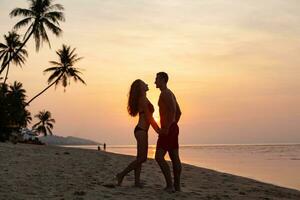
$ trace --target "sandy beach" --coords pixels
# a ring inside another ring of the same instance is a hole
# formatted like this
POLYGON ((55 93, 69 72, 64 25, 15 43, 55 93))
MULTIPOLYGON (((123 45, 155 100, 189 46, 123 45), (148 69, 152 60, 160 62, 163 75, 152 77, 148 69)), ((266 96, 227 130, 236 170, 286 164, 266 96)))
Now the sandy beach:
POLYGON ((219 172, 186 164, 183 164, 182 183, 182 192, 178 192, 170 194, 163 191, 164 184, 164 180, 160 170, 155 160, 150 159, 144 164, 141 178, 146 187, 138 188, 133 187, 133 173, 129 174, 125 179, 121 187, 114 186, 114 175, 129 163, 134 157, 100 151, 84 149, 67 148, 52 146, 44 146, 20 144, 15 145, 8 143, 0 143, 0 199, 217 199, 255 200, 260 199, 278 200, 291 199, 296 200, 300 199, 300 191, 294 190, 260 182, 250 179, 219 172))

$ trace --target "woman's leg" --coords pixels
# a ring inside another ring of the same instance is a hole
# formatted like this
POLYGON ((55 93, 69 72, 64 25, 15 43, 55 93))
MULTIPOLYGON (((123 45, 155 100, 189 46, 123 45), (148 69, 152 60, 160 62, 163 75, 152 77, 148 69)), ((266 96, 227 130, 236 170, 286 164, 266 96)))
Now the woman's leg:
POLYGON ((134 170, 135 182, 135 186, 140 187, 141 185, 140 180, 140 176, 141 172, 142 164, 138 165, 134 170))
POLYGON ((135 183, 137 183, 139 184, 140 175, 141 171, 141 164, 147 160, 148 144, 148 137, 147 132, 143 131, 137 131, 135 134, 137 142, 137 155, 136 160, 132 161, 122 172, 117 174, 118 184, 119 185, 121 185, 122 182, 124 177, 125 176, 130 172, 133 170, 135 170, 135 183))
MULTIPOLYGON (((144 163, 147 159, 148 147, 148 137, 147 132, 142 133, 143 131, 142 132, 138 132, 136 133, 136 137, 138 142, 137 147, 137 158, 140 158, 144 163), (141 133, 143 134, 140 134, 141 133)), ((135 169, 135 186, 141 187, 140 178, 142 163, 140 163, 135 169)))

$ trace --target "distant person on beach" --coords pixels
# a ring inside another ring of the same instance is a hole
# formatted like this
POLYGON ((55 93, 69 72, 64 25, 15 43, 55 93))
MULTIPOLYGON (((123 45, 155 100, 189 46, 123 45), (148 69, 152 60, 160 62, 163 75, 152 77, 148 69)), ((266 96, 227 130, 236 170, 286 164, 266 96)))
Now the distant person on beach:
POLYGON ((177 191, 181 191, 180 183, 181 167, 181 162, 179 156, 179 146, 178 142, 179 128, 177 124, 179 120, 181 115, 181 111, 175 96, 171 90, 167 86, 168 80, 169 78, 167 73, 163 72, 159 72, 156 76, 155 85, 156 83, 156 88, 159 88, 161 92, 158 103, 159 109, 161 130, 160 131, 157 142, 155 158, 161 169, 165 178, 166 182, 166 186, 165 190, 169 192, 173 191, 172 179, 169 166, 164 158, 167 152, 172 162, 174 177, 174 189, 177 191))
POLYGON ((100 145, 99 147, 98 145, 98 151, 102 150, 101 149, 100 145))
POLYGON ((134 169, 135 181, 135 186, 142 187, 140 180, 141 169, 142 167, 142 163, 147 160, 148 146, 148 132, 150 124, 157 133, 160 131, 158 126, 153 117, 154 107, 148 99, 145 93, 149 90, 148 85, 141 80, 137 78, 132 84, 130 88, 128 100, 128 104, 127 108, 128 112, 132 117, 139 116, 138 124, 136 126, 134 130, 134 135, 137 141, 137 154, 136 159, 129 164, 124 170, 116 175, 118 185, 121 185, 124 177, 130 172, 134 169))
POLYGON ((106 151, 106 143, 104 143, 103 146, 104 151, 106 151))

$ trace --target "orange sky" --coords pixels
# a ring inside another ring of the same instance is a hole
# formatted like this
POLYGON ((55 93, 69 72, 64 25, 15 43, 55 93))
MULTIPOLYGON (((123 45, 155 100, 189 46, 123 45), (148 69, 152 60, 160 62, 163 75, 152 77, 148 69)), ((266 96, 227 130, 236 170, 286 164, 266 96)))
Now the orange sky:
MULTIPOLYGON (((43 109, 51 111, 56 121, 54 133, 63 136, 71 135, 96 140, 100 142, 105 141, 110 144, 134 144, 133 129, 137 120, 129 117, 126 111, 127 94, 131 82, 138 78, 142 79, 149 84, 149 99, 156 105, 159 92, 155 87, 154 82, 156 71, 166 71, 170 75, 170 87, 175 93, 184 113, 180 122, 181 133, 180 140, 182 144, 201 143, 263 143, 300 142, 300 84, 299 77, 300 23, 299 2, 294 0, 281 1, 277 0, 260 1, 256 0, 233 1, 219 0, 196 1, 190 0, 142 1, 129 1, 113 0, 107 1, 91 0, 87 2, 76 0, 56 0, 65 6, 66 22, 62 24, 63 37, 57 38, 50 34, 52 50, 45 44, 39 53, 35 52, 32 38, 28 43, 29 57, 24 68, 13 67, 9 76, 9 82, 17 80, 23 83, 30 98, 46 86, 47 75, 43 75, 42 71, 49 66, 48 60, 56 60, 55 51, 64 43, 77 48, 77 53, 85 58, 77 64, 85 70, 83 76, 88 86, 72 83, 64 94, 63 88, 51 89, 31 104, 30 111, 34 114, 43 109)), ((5 35, 19 19, 9 19, 8 14, 14 7, 26 7, 28 1, 0 0, 0 33, 5 35)), ((155 143, 156 136, 151 129, 150 135, 150 143, 155 143)), ((24 34, 24 30, 20 30, 19 34, 24 34)))

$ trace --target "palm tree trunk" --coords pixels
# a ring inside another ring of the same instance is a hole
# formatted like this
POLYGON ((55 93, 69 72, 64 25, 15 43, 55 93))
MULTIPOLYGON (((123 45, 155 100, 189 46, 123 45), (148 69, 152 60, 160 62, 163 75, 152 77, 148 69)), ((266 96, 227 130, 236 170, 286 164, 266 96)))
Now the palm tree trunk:
POLYGON ((43 93, 57 82, 63 75, 62 73, 57 79, 48 86, 42 91, 32 98, 29 102, 24 105, 27 106, 35 99, 43 93))
POLYGON ((6 81, 8 76, 9 68, 10 65, 8 63, 7 68, 6 75, 3 83, 5 86, 6 81))
POLYGON ((36 26, 33 26, 32 30, 28 36, 22 44, 13 55, 14 56, 11 56, 7 62, 5 62, 0 71, 0 75, 6 67, 10 62, 19 52, 25 45, 33 33, 34 31, 34 27, 36 26))
POLYGON ((45 126, 45 122, 43 121, 42 120, 43 127, 45 132, 44 133, 45 138, 47 135, 47 130, 45 126))

